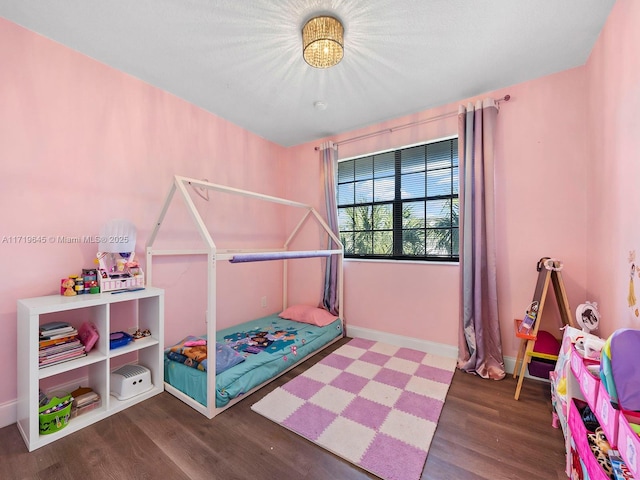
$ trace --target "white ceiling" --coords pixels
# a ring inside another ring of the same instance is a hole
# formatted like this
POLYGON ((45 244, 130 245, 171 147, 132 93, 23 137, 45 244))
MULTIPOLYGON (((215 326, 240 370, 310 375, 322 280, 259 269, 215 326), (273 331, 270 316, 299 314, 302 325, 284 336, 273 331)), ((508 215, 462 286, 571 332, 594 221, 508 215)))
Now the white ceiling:
POLYGON ((174 0, 1 0, 0 16, 169 92, 275 143, 291 146, 442 105, 584 64, 616 0, 174 0), (306 65, 301 54, 301 28, 306 20, 318 13, 330 13, 344 21, 345 59, 332 69, 320 70, 306 65), (316 100, 328 105, 322 112, 314 108, 316 100))

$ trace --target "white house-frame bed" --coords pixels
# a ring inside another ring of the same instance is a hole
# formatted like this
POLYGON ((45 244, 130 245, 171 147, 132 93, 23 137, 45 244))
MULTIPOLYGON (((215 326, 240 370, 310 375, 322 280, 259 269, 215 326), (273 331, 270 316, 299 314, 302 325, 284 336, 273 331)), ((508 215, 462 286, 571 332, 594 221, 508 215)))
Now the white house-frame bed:
POLYGON ((216 407, 216 355, 208 355, 206 375, 206 406, 165 381, 165 390, 177 397, 207 417, 212 418, 256 390, 313 354, 340 339, 344 334, 344 319, 341 314, 344 310, 343 291, 343 245, 324 220, 312 206, 298 202, 176 175, 146 246, 147 285, 153 285, 153 260, 155 256, 207 255, 207 287, 206 334, 210 344, 212 339, 216 339, 217 326, 216 321, 216 295, 217 273, 216 262, 221 261, 229 261, 233 263, 252 261, 283 260, 283 308, 288 307, 288 261, 299 258, 338 256, 337 289, 339 310, 338 315, 341 322, 341 334, 318 349, 303 356, 284 370, 239 396, 232 399, 223 407, 216 407), (187 189, 188 186, 203 190, 210 190, 285 205, 299 209, 302 213, 301 219, 287 238, 282 248, 276 249, 218 249, 187 189), (185 203, 197 230, 204 243, 204 248, 190 248, 159 249, 153 248, 168 210, 177 193, 185 203), (308 220, 315 220, 337 248, 321 250, 290 250, 291 244, 308 220))

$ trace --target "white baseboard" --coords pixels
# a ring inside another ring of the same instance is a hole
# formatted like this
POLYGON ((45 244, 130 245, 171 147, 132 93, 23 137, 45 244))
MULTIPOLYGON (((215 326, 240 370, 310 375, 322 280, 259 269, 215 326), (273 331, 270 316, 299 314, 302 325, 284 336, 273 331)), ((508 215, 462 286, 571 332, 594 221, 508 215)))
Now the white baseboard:
MULTIPOLYGON (((347 336, 354 338, 361 338, 374 341, 378 341, 393 345, 417 350, 448 358, 457 358, 458 352, 458 348, 455 346, 399 335, 351 325, 347 325, 347 336)), ((504 357, 505 371, 508 375, 512 375, 516 361, 515 357, 504 357)), ((527 378, 548 382, 548 380, 533 376, 531 376, 527 370, 524 377, 527 378)))
POLYGON ((0 428, 8 426, 17 422, 17 399, 16 401, 12 401, 0 405, 0 428))

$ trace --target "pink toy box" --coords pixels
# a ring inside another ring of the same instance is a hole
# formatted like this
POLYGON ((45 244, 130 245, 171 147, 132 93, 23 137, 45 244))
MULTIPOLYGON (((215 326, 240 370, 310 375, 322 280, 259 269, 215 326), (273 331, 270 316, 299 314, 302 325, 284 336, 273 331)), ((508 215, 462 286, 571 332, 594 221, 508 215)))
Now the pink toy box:
POLYGON ((609 441, 612 448, 616 448, 618 435, 619 417, 619 410, 614 409, 610 401, 610 398, 602 382, 600 381, 596 404, 594 412, 609 441))
MULTIPOLYGON (((610 480, 610 478, 604 471, 593 454, 589 445, 587 435, 587 431, 576 404, 573 400, 570 407, 569 424, 572 440, 575 444, 575 449, 584 463, 589 476, 589 480, 610 480)), ((578 464, 571 467, 574 469, 582 469, 578 464)))
POLYGON ((640 454, 640 436, 632 429, 631 424, 640 425, 640 416, 635 416, 640 414, 635 413, 628 413, 620 414, 619 419, 619 425, 617 447, 626 463, 627 466, 635 478, 640 478, 640 459, 638 458, 640 454))
POLYGON ((592 360, 584 359, 574 348, 572 348, 570 363, 571 363, 571 369, 580 384, 580 388, 586 400, 590 405, 595 407, 597 401, 598 391, 600 383, 600 378, 590 371, 588 367, 598 367, 600 363, 592 360))

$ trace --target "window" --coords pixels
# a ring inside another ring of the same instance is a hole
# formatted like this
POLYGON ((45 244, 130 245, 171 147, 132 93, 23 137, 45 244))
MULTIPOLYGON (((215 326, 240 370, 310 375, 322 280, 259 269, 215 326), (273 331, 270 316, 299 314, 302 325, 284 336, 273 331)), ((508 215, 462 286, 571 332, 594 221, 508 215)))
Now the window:
POLYGON ((458 138, 443 140, 341 161, 338 165, 338 216, 340 235, 347 258, 359 258, 415 260, 457 261, 459 240, 458 225, 458 138))

